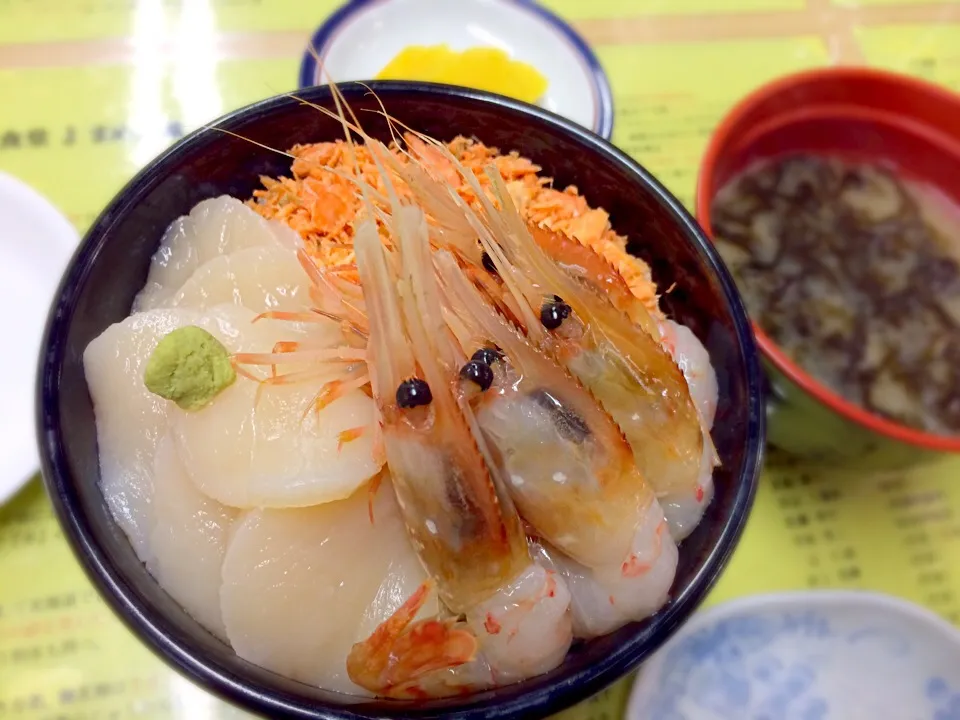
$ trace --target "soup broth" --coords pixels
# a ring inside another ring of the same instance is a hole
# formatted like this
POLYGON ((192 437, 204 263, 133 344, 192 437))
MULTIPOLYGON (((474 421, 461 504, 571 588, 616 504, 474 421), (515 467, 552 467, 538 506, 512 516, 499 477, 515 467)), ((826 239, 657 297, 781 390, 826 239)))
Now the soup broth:
POLYGON ((718 248, 733 273, 754 321, 801 367, 842 396, 876 414, 913 428, 943 435, 960 434, 960 271, 957 248, 960 243, 960 221, 936 191, 901 179, 891 168, 877 164, 850 164, 837 158, 794 155, 753 166, 727 183, 719 192, 712 206, 713 230, 718 248))

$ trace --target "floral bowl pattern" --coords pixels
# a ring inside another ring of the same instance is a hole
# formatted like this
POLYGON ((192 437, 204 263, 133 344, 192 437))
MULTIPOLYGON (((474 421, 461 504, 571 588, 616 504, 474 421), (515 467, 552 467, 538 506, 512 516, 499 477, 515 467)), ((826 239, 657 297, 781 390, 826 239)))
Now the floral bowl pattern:
POLYGON ((631 720, 960 720, 960 631, 923 608, 891 597, 867 592, 821 591, 751 597, 721 605, 697 615, 643 667, 631 696, 627 717, 631 720))

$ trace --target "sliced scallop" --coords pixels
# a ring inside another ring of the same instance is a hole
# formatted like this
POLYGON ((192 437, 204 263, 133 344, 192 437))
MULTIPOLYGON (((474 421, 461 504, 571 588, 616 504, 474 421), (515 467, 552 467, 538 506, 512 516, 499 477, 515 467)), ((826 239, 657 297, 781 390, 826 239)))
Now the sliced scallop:
POLYGON ((167 428, 168 401, 148 391, 142 382, 145 363, 162 336, 181 326, 198 322, 199 316, 190 310, 165 310, 135 315, 111 326, 89 344, 84 352, 84 369, 95 412, 100 462, 101 489, 114 518, 128 536, 138 556, 146 562, 152 559, 149 549, 149 533, 152 525, 153 463, 157 443, 167 428))
POLYGON ((311 302, 309 295, 309 278, 299 263, 295 251, 277 246, 261 246, 241 250, 214 258, 197 269, 170 300, 170 306, 203 309, 222 304, 236 304, 258 313, 269 311, 299 312, 309 309, 311 302))
POLYGON ((154 524, 150 537, 151 560, 147 567, 164 589, 194 618, 217 636, 226 639, 220 604, 221 572, 228 536, 238 512, 219 503, 200 493, 189 479, 178 455, 173 437, 167 433, 159 442, 154 460, 153 505, 154 524))
POLYGON ((159 309, 133 315, 111 326, 89 344, 84 353, 84 369, 95 412, 100 465, 101 489, 114 518, 127 535, 141 560, 150 562, 149 535, 153 522, 152 512, 154 461, 158 441, 166 432, 171 417, 186 414, 173 403, 149 392, 142 381, 147 360, 161 338, 173 330, 186 325, 197 325, 209 331, 233 352, 252 352, 269 351, 278 338, 296 330, 276 321, 252 322, 255 314, 241 307, 227 306, 214 308, 202 314, 190 309, 159 309))
POLYGON ((252 247, 284 247, 294 252, 301 244, 299 236, 283 223, 266 220, 237 199, 226 195, 200 202, 186 215, 173 222, 163 236, 160 247, 153 257, 146 285, 135 300, 134 310, 139 311, 166 306, 191 275, 205 263, 217 257, 252 247))
POLYGON ((332 365, 326 374, 309 381, 262 387, 242 377, 201 412, 178 414, 173 425, 180 454, 193 481, 202 492, 224 504, 239 508, 271 508, 304 507, 346 498, 380 470, 381 463, 374 460, 373 441, 374 401, 359 389, 351 390, 319 411, 312 410, 312 402, 329 379, 341 371, 332 365))
MULTIPOLYGON (((389 617, 427 578, 408 540, 392 489, 386 481, 376 495, 373 525, 368 516, 367 491, 360 491, 347 499, 309 508, 290 510, 254 510, 244 515, 235 526, 224 561, 221 605, 228 638, 238 655, 271 671, 313 685, 345 693, 370 695, 348 678, 344 661, 354 643, 367 638, 375 627, 389 617)), ((435 614, 439 610, 434 596, 420 611, 422 616, 435 614)))

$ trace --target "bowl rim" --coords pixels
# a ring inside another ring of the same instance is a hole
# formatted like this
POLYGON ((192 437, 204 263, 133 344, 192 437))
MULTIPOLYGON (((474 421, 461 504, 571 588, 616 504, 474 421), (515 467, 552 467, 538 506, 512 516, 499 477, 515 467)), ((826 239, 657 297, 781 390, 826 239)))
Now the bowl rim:
POLYGON ((898 596, 871 590, 835 589, 816 589, 765 593, 734 598, 717 604, 698 612, 653 655, 635 680, 631 689, 624 717, 628 720, 643 720, 638 713, 640 705, 650 692, 648 686, 653 676, 648 670, 659 666, 668 650, 692 634, 732 617, 751 616, 760 611, 775 609, 787 610, 791 608, 816 609, 828 612, 833 609, 865 607, 874 607, 889 614, 907 617, 927 625, 935 630, 960 651, 960 629, 926 607, 898 596))
MULTIPOLYGON (((720 576, 741 537, 758 486, 765 441, 764 386, 758 351, 742 301, 719 255, 690 214, 645 168, 586 128, 539 108, 500 96, 462 87, 398 81, 341 84, 340 89, 348 98, 375 90, 388 104, 391 95, 411 95, 434 99, 451 97, 495 106, 513 119, 562 132, 589 152, 624 167, 662 203, 711 269, 730 305, 735 339, 741 350, 748 405, 743 468, 730 501, 731 510, 720 528, 717 541, 705 551, 686 588, 649 622, 638 624, 632 636, 614 650, 583 669, 562 674, 541 687, 524 688, 536 678, 472 696, 466 701, 432 701, 414 706, 397 703, 397 710, 379 707, 375 716, 347 705, 325 706, 304 697, 262 687, 248 680, 197 648, 194 642, 177 632, 163 614, 151 614, 119 568, 111 565, 105 543, 101 544, 90 517, 79 510, 76 488, 61 440, 63 424, 59 415, 60 369, 65 361, 65 338, 74 314, 77 295, 107 238, 115 217, 154 188, 164 167, 206 143, 211 128, 231 128, 264 114, 303 104, 299 99, 283 94, 245 106, 182 138, 141 170, 109 203, 85 235, 62 278, 45 329, 37 381, 36 421, 44 482, 65 537, 93 584, 128 628, 170 666, 219 697, 247 709, 273 717, 314 718, 448 718, 455 720, 513 717, 539 717, 568 707, 601 690, 633 668, 658 647, 699 605, 720 576)), ((330 86, 317 86, 301 93, 306 100, 319 101, 330 95, 330 86)))
MULTIPOLYGON (((519 6, 561 35, 572 45, 575 53, 579 55, 588 73, 596 103, 595 119, 590 130, 607 140, 611 140, 615 120, 613 94, 609 80, 598 57, 584 37, 562 18, 535 0, 494 0, 498 2, 519 6)), ((313 34, 301 61, 298 84, 300 89, 316 86, 322 62, 337 31, 355 15, 374 6, 391 0, 348 0, 328 16, 313 34)))
MULTIPOLYGON (((711 203, 718 189, 714 179, 716 169, 729 148, 733 147, 741 126, 757 107, 769 100, 800 85, 843 83, 853 80, 870 80, 899 86, 930 95, 940 102, 960 106, 960 96, 931 83, 898 73, 857 66, 837 66, 812 69, 784 76, 762 85, 741 98, 722 118, 710 137, 700 163, 696 187, 695 210, 697 219, 712 242, 711 203)), ((753 327, 760 350, 776 369, 813 398, 848 420, 879 434, 903 443, 934 451, 960 453, 960 436, 948 436, 915 429, 881 417, 848 400, 813 377, 792 360, 755 321, 753 327)), ((904 116, 927 127, 925 120, 903 112, 904 116)))

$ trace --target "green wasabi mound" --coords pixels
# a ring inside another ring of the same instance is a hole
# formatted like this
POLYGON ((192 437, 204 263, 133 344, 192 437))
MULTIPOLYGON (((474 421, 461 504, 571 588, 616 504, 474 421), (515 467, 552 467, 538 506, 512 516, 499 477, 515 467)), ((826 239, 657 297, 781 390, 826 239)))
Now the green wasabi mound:
POLYGON ((204 329, 194 326, 186 326, 172 331, 162 338, 148 360, 144 375, 144 383, 149 391, 161 397, 173 401, 181 408, 188 411, 195 411, 201 409, 212 401, 214 397, 233 383, 237 377, 227 349, 212 335, 204 329))

